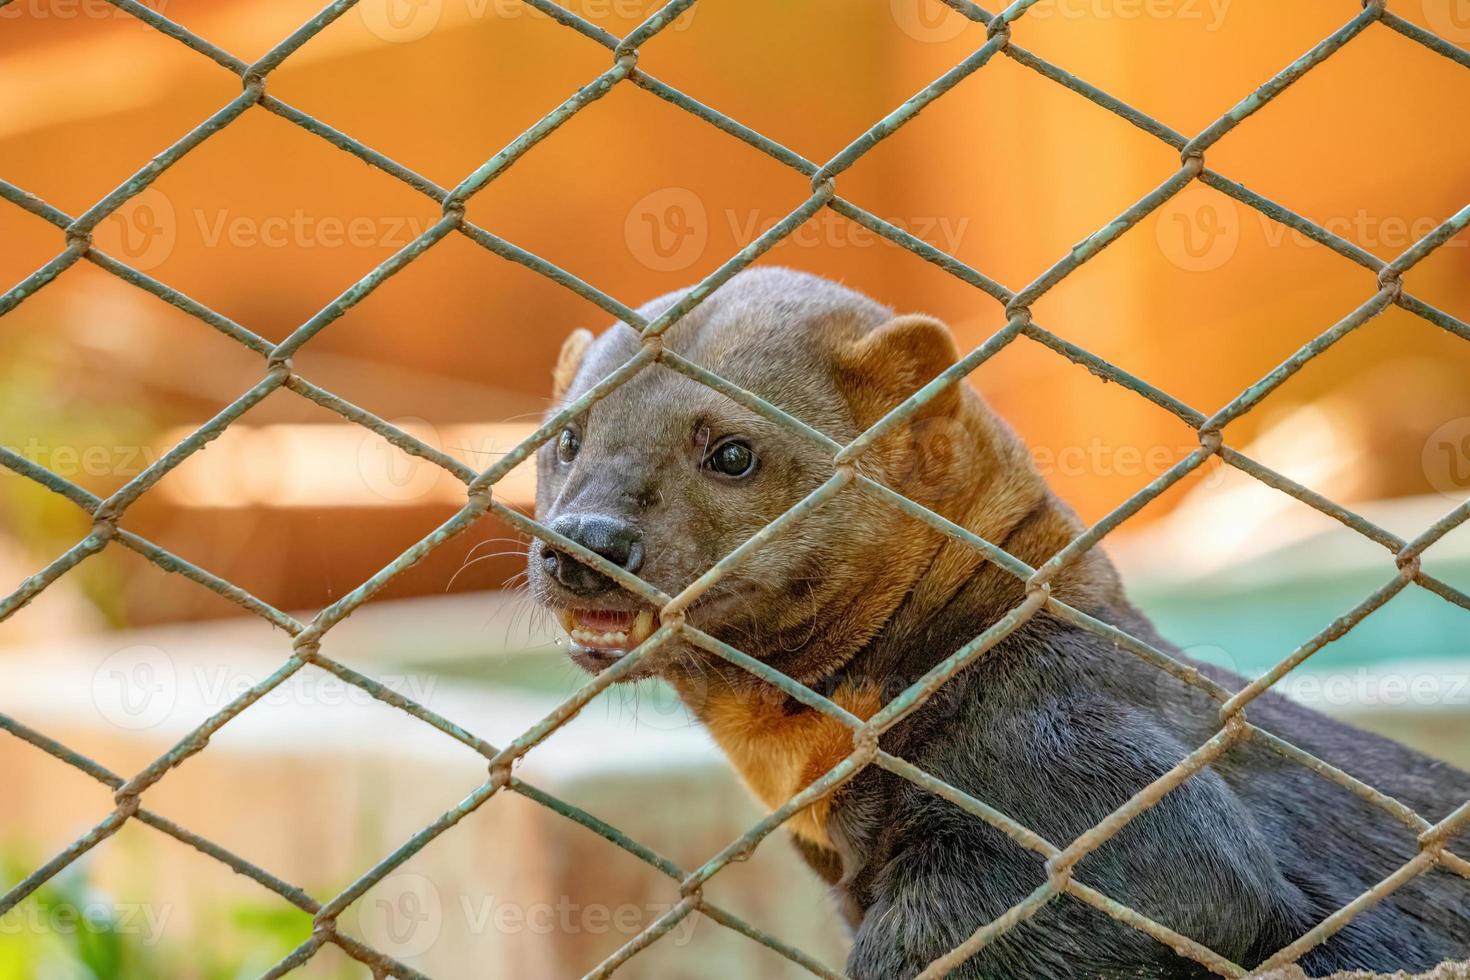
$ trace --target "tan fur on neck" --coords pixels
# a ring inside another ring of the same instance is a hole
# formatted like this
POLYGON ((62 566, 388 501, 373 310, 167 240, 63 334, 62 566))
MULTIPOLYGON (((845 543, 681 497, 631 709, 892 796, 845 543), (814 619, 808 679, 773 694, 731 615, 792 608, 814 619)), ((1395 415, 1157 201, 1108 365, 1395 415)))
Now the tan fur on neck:
MULTIPOLYGON (((927 483, 959 492, 927 492, 890 479, 902 470, 902 434, 879 443, 859 469, 991 542, 1007 542, 1028 564, 1038 565, 1082 531, 1081 523, 1053 498, 1022 443, 962 382, 951 405, 951 432, 961 443, 950 456, 950 465, 960 471, 928 475, 927 483), (1024 533, 1008 541, 1024 522, 1024 533)), ((735 683, 702 680, 701 690, 675 682, 756 797, 773 810, 818 779, 852 751, 852 732, 817 710, 795 705, 763 682, 741 672, 735 683)), ((887 624, 902 634, 915 631, 981 571, 987 562, 975 549, 941 534, 917 519, 888 508, 893 518, 882 527, 887 537, 874 545, 872 582, 833 621, 827 639, 848 657, 887 624)), ((1064 593, 1093 593, 1112 587, 1111 569, 1087 557, 1060 577, 1056 587, 1064 593)), ((828 797, 794 815, 787 827, 812 845, 832 848, 827 828, 828 797)), ((865 720, 882 706, 877 690, 843 684, 834 695, 835 702, 865 720)), ((995 617, 1019 586, 1007 571, 997 570, 1003 594, 996 597, 995 617)))
MULTIPOLYGON (((1023 590, 1013 575, 987 562, 983 555, 881 499, 855 480, 825 505, 820 533, 799 521, 782 534, 823 533, 826 547, 797 549, 796 553, 823 555, 816 610, 798 595, 770 590, 761 594, 759 647, 747 651, 809 686, 835 676, 880 633, 899 648, 921 635, 927 621, 968 586, 966 614, 974 616, 976 633, 1018 604, 1023 590)), ((770 293, 809 290, 822 298, 808 306, 804 340, 762 376, 766 395, 778 404, 801 401, 801 391, 819 372, 831 372, 821 390, 841 394, 838 405, 806 398, 825 417, 807 422, 837 430, 865 431, 960 357, 948 329, 924 315, 893 316, 869 300, 794 273, 770 270, 746 273, 717 330, 703 334, 703 359, 710 364, 736 363, 753 342, 771 342, 773 326, 784 329, 785 308, 770 293)), ((1050 494, 1023 444, 962 380, 932 393, 923 405, 868 446, 855 462, 855 470, 1038 567, 1083 530, 1076 518, 1050 494)), ((701 719, 757 797, 770 808, 779 807, 852 752, 852 733, 846 726, 789 698, 769 683, 724 662, 697 663, 666 675, 690 709, 701 719)), ((1092 551, 1052 582, 1058 596, 1110 596, 1118 587, 1106 559, 1092 551)), ((870 718, 894 690, 889 678, 874 678, 857 688, 850 680, 838 686, 833 700, 860 718, 870 718)), ((580 329, 567 338, 554 372, 554 396, 560 402, 575 385, 593 337, 580 329)), ((813 845, 828 847, 828 803, 821 800, 793 818, 791 829, 813 845)), ((790 568, 771 567, 767 572, 776 583, 799 581, 790 568)), ((698 331, 696 319, 674 330, 698 331)))
MULTIPOLYGON (((715 740, 735 766, 754 795, 773 811, 818 779, 853 751, 852 731, 829 715, 810 709, 787 712, 783 697, 766 697, 723 687, 705 701, 702 718, 715 740)), ((831 797, 825 797, 795 814, 786 825, 790 831, 811 843, 831 849, 827 825, 831 797)), ((880 708, 878 692, 870 687, 844 684, 833 694, 833 702, 866 721, 880 708)))

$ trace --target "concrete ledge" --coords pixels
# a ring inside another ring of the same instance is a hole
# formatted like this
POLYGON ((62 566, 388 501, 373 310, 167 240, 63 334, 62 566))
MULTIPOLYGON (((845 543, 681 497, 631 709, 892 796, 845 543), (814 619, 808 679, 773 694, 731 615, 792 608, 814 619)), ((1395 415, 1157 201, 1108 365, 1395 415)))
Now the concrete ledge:
MULTIPOLYGON (((1383 974, 1363 972, 1349 972, 1337 973, 1327 978, 1318 978, 1318 980, 1470 980, 1470 961, 1455 963, 1447 961, 1429 972, 1418 974, 1410 974, 1402 971, 1391 974, 1383 974)), ((1264 974, 1254 975, 1255 980, 1308 980, 1301 968, 1291 967, 1264 974)))

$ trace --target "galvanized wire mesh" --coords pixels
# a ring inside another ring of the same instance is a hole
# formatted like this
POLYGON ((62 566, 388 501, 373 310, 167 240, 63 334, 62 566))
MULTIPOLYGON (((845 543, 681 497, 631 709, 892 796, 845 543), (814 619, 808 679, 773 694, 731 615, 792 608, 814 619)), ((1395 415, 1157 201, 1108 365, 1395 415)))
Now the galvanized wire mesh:
POLYGON ((278 669, 229 703, 141 771, 126 779, 3 713, 0 727, 114 789, 116 806, 108 816, 0 898, 0 914, 134 819, 228 865, 315 917, 311 936, 266 974, 284 975, 330 942, 380 976, 418 977, 420 973, 337 929, 338 916, 378 882, 498 792, 515 792, 587 827, 672 879, 679 902, 588 974, 605 977, 696 912, 760 943, 820 977, 842 974, 714 904, 702 887, 725 866, 746 856, 785 821, 873 764, 923 787, 997 828, 1046 861, 1046 882, 929 966, 922 976, 940 977, 1062 894, 1072 895, 1226 978, 1246 975, 1242 966, 1071 877, 1076 862, 1233 746, 1251 739, 1345 788, 1402 824, 1419 845, 1416 857, 1265 961, 1267 968, 1291 963, 1406 882, 1436 865, 1470 878, 1470 863, 1446 847, 1470 822, 1470 800, 1436 824, 1351 776, 1247 721, 1245 709, 1260 693, 1412 584, 1470 610, 1470 595, 1422 570, 1423 552, 1470 516, 1469 500, 1408 541, 1225 445, 1221 432, 1317 355, 1393 305, 1469 341, 1470 325, 1405 291, 1402 275, 1470 224, 1469 204, 1389 263, 1204 165, 1206 150, 1299 79, 1366 30, 1391 30, 1468 69, 1470 54, 1370 0, 1351 19, 1191 139, 1012 42, 1012 27, 1037 0, 1018 0, 996 15, 965 0, 942 1, 988 31, 985 44, 820 165, 658 80, 639 67, 639 52, 696 1, 672 0, 622 39, 549 0, 523 1, 609 50, 613 64, 455 186, 447 189, 266 92, 269 73, 357 2, 340 0, 329 5, 252 64, 245 62, 134 0, 109 2, 241 78, 242 92, 76 218, 0 179, 0 196, 59 228, 66 243, 58 255, 0 297, 1 317, 83 259, 190 314, 263 357, 264 378, 105 500, 9 449, 0 448, 0 463, 71 501, 92 517, 92 532, 0 601, 2 622, 77 565, 111 545, 125 548, 226 598, 292 635, 291 654, 278 669), (454 232, 577 293, 642 334, 640 351, 491 467, 479 473, 305 378, 292 365, 293 353, 392 276, 454 232), (488 762, 489 777, 481 786, 326 902, 140 805, 145 792, 208 742, 211 735, 309 663, 475 748, 488 762), (574 275, 465 219, 465 203, 575 114, 624 81, 636 85, 739 139, 810 179, 810 197, 652 321, 574 275), (96 226, 206 140, 256 106, 290 121, 440 203, 442 217, 277 344, 92 246, 96 226), (120 525, 127 509, 169 472, 279 388, 295 392, 452 474, 465 485, 465 504, 453 517, 352 591, 305 623, 120 525), (1065 848, 1048 841, 975 797, 882 750, 881 733, 915 710, 944 683, 1042 610, 1100 635, 1220 703, 1218 733, 1065 848), (1052 578, 1133 514, 1213 456, 1310 506, 1388 550, 1397 570, 1381 587, 1240 691, 1234 694, 1169 655, 1052 597, 1052 578), (1180 169, 1017 293, 836 193, 836 180, 860 157, 998 54, 1080 94, 1180 152, 1180 169), (823 208, 833 209, 1001 302, 1007 325, 846 446, 838 444, 777 407, 663 347, 662 334, 679 318, 823 208), (668 595, 493 498, 494 484, 589 406, 655 362, 693 378, 832 451, 833 474, 824 484, 674 596, 668 595), (1195 180, 1214 188, 1365 268, 1375 278, 1364 302, 1218 411, 1208 415, 1043 328, 1030 315, 1035 300, 1195 180), (523 735, 501 748, 321 652, 326 633, 394 578, 487 513, 581 558, 661 610, 662 625, 646 643, 592 680, 523 735), (852 753, 696 870, 685 870, 594 816, 516 777, 512 766, 601 692, 675 635, 723 657, 853 730, 852 753), (772 537, 841 493, 870 493, 977 551, 1024 582, 1026 596, 1015 608, 866 720, 686 622, 682 611, 772 537), (1200 446, 1036 569, 855 470, 855 462, 872 443, 1020 336, 1030 339, 1163 407, 1198 431, 1200 446))

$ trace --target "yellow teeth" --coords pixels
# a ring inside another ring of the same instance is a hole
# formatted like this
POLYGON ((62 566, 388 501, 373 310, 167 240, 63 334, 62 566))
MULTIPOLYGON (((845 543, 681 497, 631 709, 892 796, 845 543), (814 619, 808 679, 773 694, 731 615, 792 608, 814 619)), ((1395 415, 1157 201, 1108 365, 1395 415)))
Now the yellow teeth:
POLYGON ((634 616, 630 625, 623 629, 597 629, 583 625, 583 618, 576 610, 563 608, 555 611, 561 626, 576 643, 589 648, 631 650, 645 641, 654 633, 656 618, 652 609, 642 609, 634 616))
POLYGON ((644 642, 651 636, 654 630, 654 614, 652 610, 644 609, 638 613, 631 631, 630 638, 635 646, 644 642))

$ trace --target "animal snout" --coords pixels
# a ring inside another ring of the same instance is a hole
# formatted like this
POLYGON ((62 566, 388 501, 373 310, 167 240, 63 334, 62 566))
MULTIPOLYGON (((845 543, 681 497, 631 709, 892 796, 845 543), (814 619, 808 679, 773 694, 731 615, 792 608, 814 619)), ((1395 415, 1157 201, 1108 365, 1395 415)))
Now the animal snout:
MULTIPOLYGON (((630 572, 636 572, 642 564, 644 549, 640 532, 627 522, 611 516, 596 513, 564 515, 554 520, 548 525, 551 529, 630 572)), ((610 590, 616 585, 611 579, 571 555, 545 544, 540 557, 545 568, 563 587, 578 595, 591 596, 610 590)))

